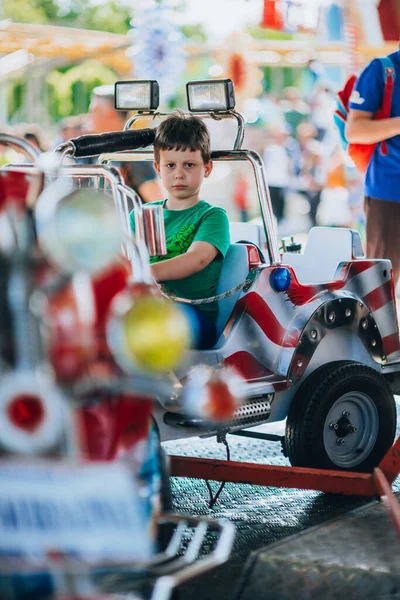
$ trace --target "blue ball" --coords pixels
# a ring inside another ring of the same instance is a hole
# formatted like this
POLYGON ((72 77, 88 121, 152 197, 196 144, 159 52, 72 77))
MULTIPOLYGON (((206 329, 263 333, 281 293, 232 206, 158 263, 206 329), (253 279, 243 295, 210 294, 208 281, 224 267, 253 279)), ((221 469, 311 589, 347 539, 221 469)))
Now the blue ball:
POLYGON ((291 272, 285 267, 278 267, 271 272, 270 279, 270 284, 274 291, 279 292, 284 292, 290 287, 292 280, 291 272))

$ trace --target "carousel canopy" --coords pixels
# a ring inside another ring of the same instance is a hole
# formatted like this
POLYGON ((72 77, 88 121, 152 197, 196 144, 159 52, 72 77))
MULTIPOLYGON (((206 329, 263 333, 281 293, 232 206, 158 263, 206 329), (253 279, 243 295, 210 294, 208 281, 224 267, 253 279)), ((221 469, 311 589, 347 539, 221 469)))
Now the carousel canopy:
POLYGON ((131 44, 129 36, 96 31, 44 25, 17 23, 6 21, 0 21, 0 52, 3 56, 0 60, 0 77, 9 76, 28 65, 41 65, 48 63, 55 67, 92 58, 101 61, 121 73, 128 73, 132 67, 131 62, 124 52, 131 44))

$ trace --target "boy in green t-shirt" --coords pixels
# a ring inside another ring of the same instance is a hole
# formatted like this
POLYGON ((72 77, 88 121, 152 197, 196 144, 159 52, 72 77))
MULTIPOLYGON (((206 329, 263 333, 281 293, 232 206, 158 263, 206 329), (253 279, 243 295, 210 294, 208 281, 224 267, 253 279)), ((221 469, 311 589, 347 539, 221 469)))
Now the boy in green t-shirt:
MULTIPOLYGON (((150 203, 163 206, 166 235, 167 255, 151 257, 151 274, 157 282, 163 282, 166 291, 176 296, 192 299, 207 298, 215 294, 223 260, 230 245, 228 219, 225 210, 213 206, 199 198, 200 188, 204 178, 210 175, 212 167, 209 132, 203 121, 196 117, 186 115, 180 111, 174 111, 157 129, 154 145, 155 167, 168 193, 167 200, 150 203)), ((209 303, 198 306, 183 304, 197 326, 196 347, 200 349, 211 348, 216 343, 216 329, 215 324, 218 308, 217 303, 209 303)), ((134 231, 134 216, 131 212, 131 224, 134 231)))

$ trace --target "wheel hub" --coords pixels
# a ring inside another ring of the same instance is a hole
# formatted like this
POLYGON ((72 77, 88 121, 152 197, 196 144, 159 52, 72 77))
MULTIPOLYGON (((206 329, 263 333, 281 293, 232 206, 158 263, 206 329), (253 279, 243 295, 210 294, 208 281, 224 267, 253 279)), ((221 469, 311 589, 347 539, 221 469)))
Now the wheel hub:
POLYGON ((342 468, 352 468, 361 462, 371 452, 376 440, 379 424, 376 408, 368 394, 360 391, 353 391, 345 394, 338 398, 331 408, 326 420, 323 434, 325 450, 333 463, 342 468))
POLYGON ((338 445, 343 445, 345 437, 356 432, 357 432, 357 428, 350 420, 351 415, 349 411, 344 410, 341 417, 336 422, 334 421, 330 423, 329 428, 334 431, 338 439, 337 442, 338 445), (339 444, 339 440, 342 440, 339 444))

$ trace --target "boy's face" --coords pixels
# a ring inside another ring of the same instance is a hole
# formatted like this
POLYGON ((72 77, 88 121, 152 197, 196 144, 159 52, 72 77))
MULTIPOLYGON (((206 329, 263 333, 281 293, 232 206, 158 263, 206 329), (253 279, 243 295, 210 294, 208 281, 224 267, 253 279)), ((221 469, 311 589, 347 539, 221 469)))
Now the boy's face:
POLYGON ((209 176, 212 170, 212 160, 205 164, 202 157, 200 150, 193 151, 187 150, 160 150, 160 156, 159 163, 154 163, 155 168, 168 192, 169 197, 180 201, 185 200, 198 196, 201 184, 204 178, 209 176))

